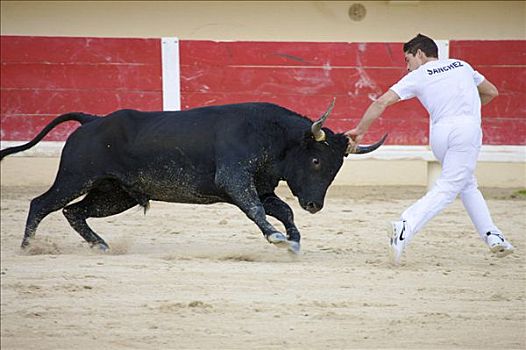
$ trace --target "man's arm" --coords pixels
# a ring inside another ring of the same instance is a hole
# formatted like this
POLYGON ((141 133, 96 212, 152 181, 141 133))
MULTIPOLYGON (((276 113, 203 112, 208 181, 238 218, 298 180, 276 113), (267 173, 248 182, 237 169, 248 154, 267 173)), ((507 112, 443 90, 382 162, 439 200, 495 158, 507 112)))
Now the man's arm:
POLYGON ((384 93, 381 97, 372 103, 368 108, 364 114, 358 125, 353 129, 346 132, 345 135, 349 138, 351 143, 355 145, 359 143, 369 128, 373 121, 377 119, 385 110, 389 106, 399 101, 400 97, 392 90, 389 89, 388 91, 384 93))
POLYGON ((491 82, 486 79, 484 81, 477 86, 482 105, 484 105, 488 103, 499 94, 497 89, 491 82))

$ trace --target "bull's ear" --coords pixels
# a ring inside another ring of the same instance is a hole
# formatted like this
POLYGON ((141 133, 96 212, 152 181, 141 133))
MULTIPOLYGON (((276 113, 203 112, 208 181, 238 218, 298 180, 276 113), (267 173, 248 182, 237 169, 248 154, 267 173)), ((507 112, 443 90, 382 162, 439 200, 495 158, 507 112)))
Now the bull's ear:
POLYGON ((304 133, 301 143, 306 146, 306 145, 311 144, 314 142, 316 142, 312 133, 310 130, 304 133))

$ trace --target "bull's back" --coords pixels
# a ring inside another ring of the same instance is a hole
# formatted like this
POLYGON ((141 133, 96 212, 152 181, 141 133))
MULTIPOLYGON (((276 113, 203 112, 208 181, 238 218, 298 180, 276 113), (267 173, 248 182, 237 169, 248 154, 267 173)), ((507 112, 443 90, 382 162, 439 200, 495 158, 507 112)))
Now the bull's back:
POLYGON ((68 139, 63 154, 63 161, 75 164, 79 171, 96 178, 112 177, 118 179, 134 190, 145 194, 151 199, 157 200, 196 203, 209 203, 226 200, 223 193, 215 187, 216 155, 216 137, 223 134, 226 129, 236 127, 231 123, 243 123, 244 116, 236 115, 231 111, 220 108, 211 108, 204 110, 195 110, 172 112, 143 112, 131 110, 118 111, 96 121, 82 126, 68 139))

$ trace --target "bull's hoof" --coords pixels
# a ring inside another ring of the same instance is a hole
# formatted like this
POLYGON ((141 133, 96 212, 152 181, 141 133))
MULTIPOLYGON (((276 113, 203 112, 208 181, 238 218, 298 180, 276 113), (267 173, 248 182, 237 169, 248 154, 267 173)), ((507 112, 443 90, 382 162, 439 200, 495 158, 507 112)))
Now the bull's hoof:
POLYGON ((104 242, 98 242, 93 244, 92 244, 91 248, 97 249, 104 253, 108 252, 110 249, 108 245, 104 242))
POLYGON ((287 240, 286 236, 278 232, 277 232, 267 236, 267 240, 271 243, 275 245, 280 248, 284 248, 288 249, 288 251, 294 254, 298 254, 300 251, 300 243, 295 241, 287 240))
POLYGON ((267 236, 266 237, 269 242, 273 244, 285 247, 287 246, 287 240, 286 236, 279 232, 276 232, 272 234, 267 236))
POLYGON ((288 251, 291 253, 296 254, 296 255, 300 253, 300 243, 295 241, 288 241, 288 251))

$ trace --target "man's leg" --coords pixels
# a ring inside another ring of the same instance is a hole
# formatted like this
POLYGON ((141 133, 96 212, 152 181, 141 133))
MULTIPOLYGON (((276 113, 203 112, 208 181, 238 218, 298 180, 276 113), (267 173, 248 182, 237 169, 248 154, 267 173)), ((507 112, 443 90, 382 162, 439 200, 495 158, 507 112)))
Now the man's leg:
POLYGON ((438 125, 433 128, 431 139, 431 145, 434 153, 443 166, 440 176, 431 190, 424 196, 404 211, 401 216, 401 221, 393 224, 393 235, 391 239, 391 245, 393 260, 397 264, 404 248, 423 226, 452 202, 473 176, 480 147, 481 130, 475 125, 463 125, 459 126, 447 125, 438 125))
POLYGON ((478 188, 477 182, 475 176, 473 176, 461 193, 461 197, 463 204, 467 211, 475 227, 481 238, 497 256, 502 257, 507 255, 513 252, 514 248, 506 239, 502 233, 493 222, 487 204, 478 188))
MULTIPOLYGON (((405 211, 401 216, 407 223, 411 234, 418 232, 425 224, 450 204, 473 177, 480 146, 477 140, 480 134, 480 129, 474 126, 466 126, 462 126, 452 127, 450 132, 445 132, 442 130, 435 131, 443 134, 440 141, 448 142, 446 150, 442 152, 443 144, 438 146, 432 143, 436 155, 442 165, 442 170, 440 176, 431 190, 423 197, 405 211), (436 148, 440 148, 437 153, 436 148)), ((441 128, 447 129, 447 127, 438 126, 441 128)))
POLYGON ((482 194, 478 188, 478 184, 474 175, 462 191, 460 195, 462 202, 481 238, 485 241, 487 231, 488 232, 502 233, 500 231, 493 222, 485 200, 482 194))

